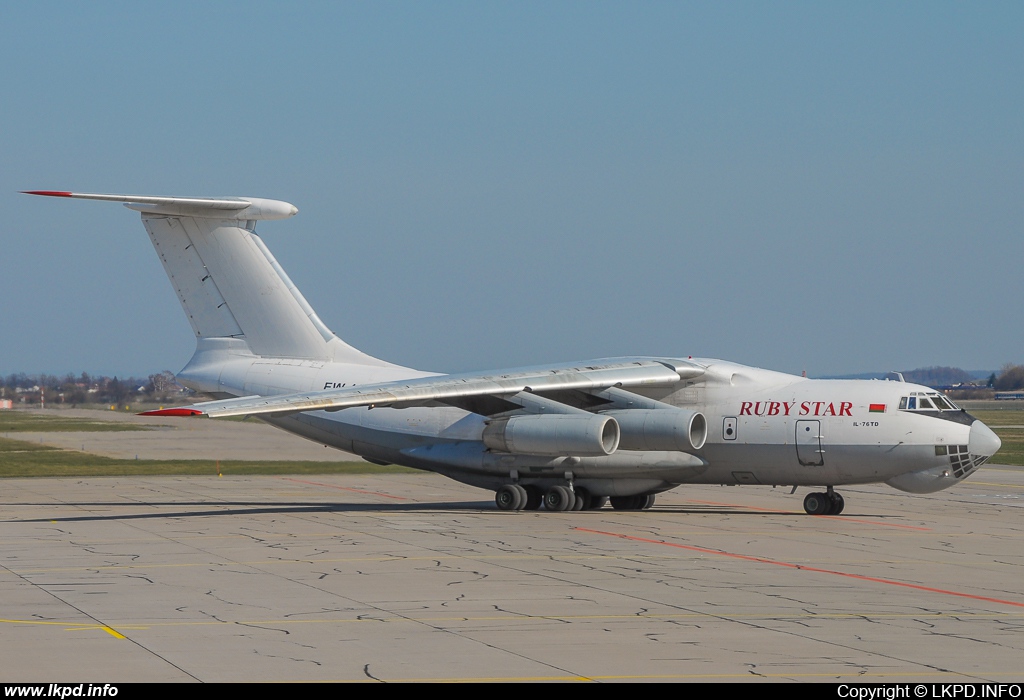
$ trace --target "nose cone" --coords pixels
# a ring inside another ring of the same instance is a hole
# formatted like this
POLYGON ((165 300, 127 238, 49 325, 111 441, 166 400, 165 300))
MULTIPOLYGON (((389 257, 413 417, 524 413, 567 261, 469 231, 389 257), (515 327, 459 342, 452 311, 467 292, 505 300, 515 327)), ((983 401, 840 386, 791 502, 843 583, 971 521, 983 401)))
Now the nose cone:
POLYGON ((969 453, 972 455, 983 456, 987 458, 995 454, 1001 448, 1001 440, 993 431, 980 420, 976 420, 971 426, 969 436, 969 453))

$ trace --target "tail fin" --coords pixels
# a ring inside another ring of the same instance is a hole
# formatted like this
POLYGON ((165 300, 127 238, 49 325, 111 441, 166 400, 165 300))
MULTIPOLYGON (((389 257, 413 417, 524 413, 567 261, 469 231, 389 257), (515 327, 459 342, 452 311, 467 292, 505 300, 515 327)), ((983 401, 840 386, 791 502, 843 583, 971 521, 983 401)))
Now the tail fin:
POLYGON ((256 221, 287 218, 297 213, 297 208, 286 202, 252 198, 186 198, 34 191, 27 194, 115 201, 142 213, 143 222, 197 338, 242 338, 254 354, 262 356, 381 365, 389 364, 369 356, 344 343, 324 325, 255 232, 256 221))

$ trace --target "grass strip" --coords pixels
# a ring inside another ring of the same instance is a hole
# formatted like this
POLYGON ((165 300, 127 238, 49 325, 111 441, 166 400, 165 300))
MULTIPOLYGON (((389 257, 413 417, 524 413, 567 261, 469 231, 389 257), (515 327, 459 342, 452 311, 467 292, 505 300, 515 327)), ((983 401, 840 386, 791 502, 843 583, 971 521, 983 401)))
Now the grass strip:
POLYGON ((118 422, 96 420, 63 416, 55 411, 56 415, 41 415, 37 413, 30 414, 19 411, 8 410, 0 412, 0 433, 23 432, 86 432, 143 431, 152 429, 148 426, 122 421, 118 422))
POLYGON ((60 451, 60 448, 50 446, 42 444, 19 440, 0 438, 0 460, 4 459, 4 453, 18 453, 33 452, 60 451))
POLYGON ((1020 466, 1024 466, 1024 429, 1005 426, 1024 426, 1024 409, 1015 407, 998 410, 970 410, 971 414, 988 425, 999 437, 1002 442, 1002 447, 990 461, 994 463, 1020 466))
POLYGON ((1017 429, 1001 428, 997 426, 991 426, 1002 442, 1001 448, 990 461, 994 463, 1013 465, 1024 466, 1024 429, 1017 429))
POLYGON ((117 459, 76 451, 66 450, 24 441, 0 438, 0 477, 68 477, 186 475, 263 475, 300 474, 304 475, 418 473, 417 470, 396 466, 380 466, 364 462, 272 461, 206 460, 143 460, 117 459))
POLYGON ((969 411, 969 413, 993 428, 1000 426, 1013 425, 1024 425, 1024 409, 1015 409, 997 410, 985 410, 969 411))

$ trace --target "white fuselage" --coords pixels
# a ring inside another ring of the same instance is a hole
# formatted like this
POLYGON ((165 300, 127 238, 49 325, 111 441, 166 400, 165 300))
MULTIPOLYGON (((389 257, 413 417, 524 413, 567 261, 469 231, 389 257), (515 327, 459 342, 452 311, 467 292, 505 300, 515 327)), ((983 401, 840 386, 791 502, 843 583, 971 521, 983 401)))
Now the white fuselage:
POLYGON ((292 217, 298 209, 287 202, 247 197, 178 197, 33 191, 33 195, 121 202, 142 214, 142 221, 197 338, 197 352, 178 376, 183 383, 215 400, 191 407, 168 409, 174 415, 256 415, 281 428, 377 462, 393 463, 438 472, 460 481, 495 490, 496 505, 507 510, 544 506, 553 510, 601 507, 610 496, 614 508, 650 508, 655 493, 683 483, 757 484, 826 486, 827 492, 807 495, 803 506, 809 514, 840 514, 845 503, 833 485, 884 482, 906 491, 931 492, 956 484, 996 453, 1001 442, 989 428, 926 387, 897 382, 813 380, 719 361, 670 358, 633 358, 445 376, 416 371, 372 357, 345 343, 322 322, 255 231, 257 222, 292 217))
MULTIPOLYGON (((935 394, 924 386, 888 381, 816 380, 714 360, 694 359, 706 369, 703 375, 671 387, 632 389, 635 393, 678 407, 702 412, 708 423, 707 439, 702 448, 685 452, 648 452, 623 450, 601 457, 554 457, 499 453, 488 449, 481 440, 487 417, 458 408, 443 406, 400 408, 350 408, 334 412, 314 411, 265 419, 277 426, 316 441, 377 461, 436 471, 468 483, 491 489, 510 478, 526 483, 565 478, 568 473, 579 484, 612 496, 663 490, 681 483, 796 485, 816 486, 884 482, 907 491, 928 492, 951 486, 973 470, 980 455, 971 450, 972 430, 990 432, 962 410, 908 411, 898 407, 909 394, 935 394)), ((224 339, 205 363, 202 348, 178 377, 189 386, 212 397, 285 394, 381 383, 433 375, 401 367, 253 357, 240 343, 236 353, 225 361, 224 339)))

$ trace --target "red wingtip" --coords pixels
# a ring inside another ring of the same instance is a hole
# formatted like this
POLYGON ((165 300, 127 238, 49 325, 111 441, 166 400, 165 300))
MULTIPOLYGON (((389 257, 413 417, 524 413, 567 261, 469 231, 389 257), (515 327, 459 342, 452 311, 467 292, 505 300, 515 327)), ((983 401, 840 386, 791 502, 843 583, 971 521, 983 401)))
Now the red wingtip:
POLYGON ((139 413, 140 416, 162 416, 183 417, 200 415, 204 415, 202 411, 186 408, 168 408, 148 411, 139 413))
POLYGON ((71 197, 73 193, 62 191, 21 191, 25 194, 45 196, 60 197, 71 197))

